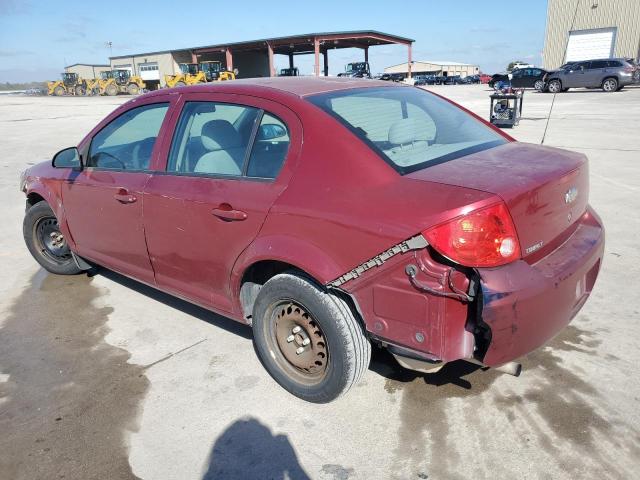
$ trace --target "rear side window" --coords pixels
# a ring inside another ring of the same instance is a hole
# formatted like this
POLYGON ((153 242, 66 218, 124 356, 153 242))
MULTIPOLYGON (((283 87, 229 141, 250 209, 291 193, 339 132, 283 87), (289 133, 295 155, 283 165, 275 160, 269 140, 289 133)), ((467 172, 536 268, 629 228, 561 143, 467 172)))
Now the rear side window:
POLYGON ((599 60, 595 61, 592 61, 590 67, 592 69, 608 68, 607 67, 609 62, 604 60, 599 60))
POLYGON ((131 109, 122 114, 108 124, 92 138, 87 161, 87 166, 118 170, 148 170, 154 145, 159 132, 169 107, 169 103, 156 103, 131 109))
POLYGON ((287 153, 290 141, 288 129, 284 123, 276 117, 258 108, 243 105, 199 101, 186 103, 181 114, 172 143, 166 171, 187 175, 242 176, 265 178, 275 178, 279 172, 287 153))
POLYGON ((382 87, 345 90, 307 97, 310 101, 337 119, 401 174, 405 174, 506 143, 504 137, 456 106, 422 89, 407 87, 382 87))
POLYGON ((611 60, 607 61, 607 67, 612 68, 621 67, 624 65, 619 61, 614 60, 611 60))

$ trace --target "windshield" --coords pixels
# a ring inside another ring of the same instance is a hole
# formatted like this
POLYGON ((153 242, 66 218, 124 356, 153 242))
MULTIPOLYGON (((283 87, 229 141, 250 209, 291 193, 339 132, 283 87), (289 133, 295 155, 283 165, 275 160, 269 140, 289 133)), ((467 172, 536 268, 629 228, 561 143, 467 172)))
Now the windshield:
POLYGON ((366 65, 363 61, 358 63, 349 63, 346 68, 347 73, 363 71, 366 70, 366 65))
POLYGON ((202 71, 209 72, 216 72, 220 71, 221 64, 217 62, 203 62, 202 64, 201 62, 201 67, 202 71))
POLYGON ((307 99, 339 120, 401 174, 405 174, 506 143, 506 139, 492 129, 464 111, 441 98, 422 89, 410 87, 381 87, 344 90, 311 96, 307 99))

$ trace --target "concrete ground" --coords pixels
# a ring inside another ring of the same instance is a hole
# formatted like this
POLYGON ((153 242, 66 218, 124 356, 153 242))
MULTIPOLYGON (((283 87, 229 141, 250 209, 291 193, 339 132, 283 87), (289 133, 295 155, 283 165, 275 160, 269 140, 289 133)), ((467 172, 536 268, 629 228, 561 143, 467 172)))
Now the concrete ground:
MULTIPOLYGON (((105 270, 94 276, 57 277, 44 272, 28 254, 20 232, 25 200, 18 190, 18 173, 29 165, 50 157, 60 148, 75 144, 94 124, 127 98, 0 98, 0 199, 3 216, 0 232, 0 479, 7 479, 267 479, 575 479, 636 478, 640 462, 640 377, 635 369, 640 362, 639 307, 632 301, 639 287, 640 181, 640 89, 628 88, 620 92, 578 91, 557 95, 544 144, 585 152, 591 160, 591 201, 607 227, 607 245, 603 268, 590 301, 567 329, 545 347, 523 358, 524 373, 516 378, 458 363, 427 377, 402 370, 387 356, 378 352, 362 383, 345 397, 329 405, 308 404, 289 395, 268 376, 253 352, 250 329, 105 270)), ((521 140, 540 144, 546 127, 552 95, 527 92, 522 123, 510 133, 521 140)), ((444 86, 432 88, 485 117, 488 113, 488 92, 484 86, 444 86)))

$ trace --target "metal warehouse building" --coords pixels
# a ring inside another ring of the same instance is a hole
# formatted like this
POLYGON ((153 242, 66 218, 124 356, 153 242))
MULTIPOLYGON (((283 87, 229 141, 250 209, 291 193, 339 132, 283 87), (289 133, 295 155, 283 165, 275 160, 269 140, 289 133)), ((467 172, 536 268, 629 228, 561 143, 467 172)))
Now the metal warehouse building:
POLYGON ((431 74, 441 76, 454 76, 458 75, 463 78, 470 75, 478 74, 480 70, 478 65, 467 64, 448 61, 414 61, 410 63, 404 63, 388 67, 384 69, 384 73, 400 73, 409 76, 408 73, 411 72, 416 75, 425 74, 431 74))
POLYGON ((637 59, 640 55, 640 0, 548 0, 547 20, 543 59, 545 69, 554 69, 566 62, 599 58, 624 57, 637 59))
POLYGON ((196 47, 185 49, 162 51, 110 57, 110 61, 112 69, 129 69, 133 75, 140 75, 150 89, 165 86, 164 76, 179 73, 179 63, 198 63, 204 61, 220 61, 227 70, 237 70, 237 78, 264 77, 275 76, 274 55, 284 55, 288 57, 290 67, 294 67, 294 57, 298 55, 314 54, 314 69, 316 77, 321 74, 328 75, 329 56, 330 50, 346 48, 360 48, 363 52, 363 60, 368 61, 369 48, 381 45, 397 44, 407 46, 408 61, 411 62, 411 50, 414 40, 407 38, 376 31, 348 31, 344 32, 334 32, 316 33, 196 47))
POLYGON ((71 65, 65 67, 65 72, 70 73, 77 73, 79 77, 84 79, 88 79, 99 78, 101 71, 108 71, 111 69, 110 65, 100 64, 82 64, 79 63, 71 65))

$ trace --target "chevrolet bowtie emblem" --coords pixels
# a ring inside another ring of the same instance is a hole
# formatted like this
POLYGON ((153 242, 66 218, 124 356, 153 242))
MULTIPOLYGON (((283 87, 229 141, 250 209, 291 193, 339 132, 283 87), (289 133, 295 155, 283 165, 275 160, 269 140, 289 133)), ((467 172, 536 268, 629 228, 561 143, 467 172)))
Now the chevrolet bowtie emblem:
POLYGON ((571 187, 570 189, 565 192, 565 204, 569 204, 575 201, 578 195, 578 189, 575 187, 571 187))

